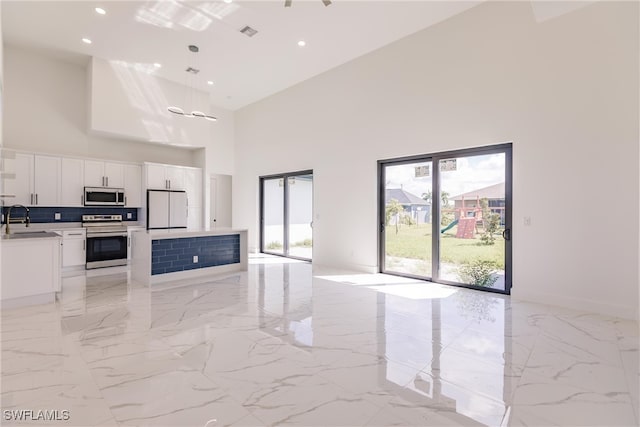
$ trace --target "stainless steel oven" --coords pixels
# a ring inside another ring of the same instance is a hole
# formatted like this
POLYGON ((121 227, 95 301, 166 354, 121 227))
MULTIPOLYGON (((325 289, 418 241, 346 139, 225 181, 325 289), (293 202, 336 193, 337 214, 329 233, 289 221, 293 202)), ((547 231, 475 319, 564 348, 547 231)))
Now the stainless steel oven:
POLYGON ((89 187, 88 187, 84 187, 84 206, 124 206, 126 202, 125 197, 124 189, 120 188, 89 187))
POLYGON ((83 227, 86 227, 86 269, 125 265, 127 264, 127 229, 122 223, 122 215, 82 215, 83 227))

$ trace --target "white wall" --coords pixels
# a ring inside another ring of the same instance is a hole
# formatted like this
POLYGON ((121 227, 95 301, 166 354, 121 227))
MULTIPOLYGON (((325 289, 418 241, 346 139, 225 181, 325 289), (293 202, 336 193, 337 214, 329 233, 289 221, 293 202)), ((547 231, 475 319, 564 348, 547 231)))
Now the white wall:
POLYGON ((191 166, 194 162, 193 151, 164 145, 136 142, 131 139, 124 139, 104 137, 87 133, 87 84, 85 67, 45 56, 42 53, 12 46, 5 46, 4 105, 4 142, 6 147, 18 149, 68 155, 84 156, 117 160, 138 161, 149 161, 185 165, 191 166))
POLYGON ((314 170, 314 263, 377 272, 376 160, 514 141, 514 165, 513 296, 629 317, 638 315, 638 191, 638 3, 600 2, 538 23, 529 2, 487 2, 462 14, 243 109, 236 113, 236 173, 234 177, 234 227, 250 228, 250 248, 255 249, 258 241, 258 176, 307 169, 314 170), (533 218, 531 227, 523 227, 524 215, 533 218))

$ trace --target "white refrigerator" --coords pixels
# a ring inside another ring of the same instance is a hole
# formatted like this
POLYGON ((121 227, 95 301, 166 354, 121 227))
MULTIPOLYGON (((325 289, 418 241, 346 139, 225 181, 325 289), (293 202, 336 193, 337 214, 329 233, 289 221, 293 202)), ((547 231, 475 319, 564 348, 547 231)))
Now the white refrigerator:
POLYGON ((186 191, 157 190, 147 190, 147 229, 187 228, 188 210, 188 203, 186 191))

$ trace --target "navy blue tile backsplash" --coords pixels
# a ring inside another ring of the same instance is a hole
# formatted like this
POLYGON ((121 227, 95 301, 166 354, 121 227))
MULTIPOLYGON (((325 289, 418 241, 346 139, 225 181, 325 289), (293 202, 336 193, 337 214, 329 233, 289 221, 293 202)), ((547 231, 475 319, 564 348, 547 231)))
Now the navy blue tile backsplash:
POLYGON ((240 263, 240 235, 221 235, 219 236, 206 236, 200 237, 152 240, 152 275, 231 264, 240 263), (198 256, 198 263, 193 263, 193 256, 198 256))
MULTIPOLYGON (((137 221, 139 209, 135 208, 105 207, 29 207, 31 223, 77 222, 81 222, 82 215, 101 214, 121 214, 124 221, 137 221), (55 220, 55 213, 61 213, 61 220, 55 220), (131 213, 131 218, 127 218, 127 213, 131 213)), ((16 216, 24 217, 24 209, 14 209, 16 216)), ((6 221, 6 214, 8 207, 1 208, 6 221)))

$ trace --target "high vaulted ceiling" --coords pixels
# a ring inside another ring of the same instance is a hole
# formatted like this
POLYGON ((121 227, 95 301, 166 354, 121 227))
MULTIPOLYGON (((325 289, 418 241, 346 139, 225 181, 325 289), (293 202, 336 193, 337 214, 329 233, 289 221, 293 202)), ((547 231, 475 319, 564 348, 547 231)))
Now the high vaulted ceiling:
POLYGON ((457 14, 479 3, 459 1, 359 1, 335 0, 326 8, 320 0, 293 0, 292 7, 284 8, 284 1, 253 1, 231 0, 210 2, 162 0, 158 1, 20 1, 3 0, 2 5, 2 23, 5 43, 49 51, 53 54, 81 61, 91 56, 138 64, 139 68, 176 82, 195 86, 210 93, 212 104, 234 110, 245 106, 457 14), (191 82, 185 70, 190 65, 202 71, 191 82), (248 25, 259 32, 250 38, 238 31, 248 25), (191 54, 186 47, 191 44, 199 45, 201 53, 191 54), (96 6, 105 9, 106 15, 95 13, 96 6), (81 38, 89 38, 93 43, 84 44, 81 38), (305 40, 306 46, 298 47, 299 40, 305 40), (154 63, 163 65, 155 68, 154 63))

